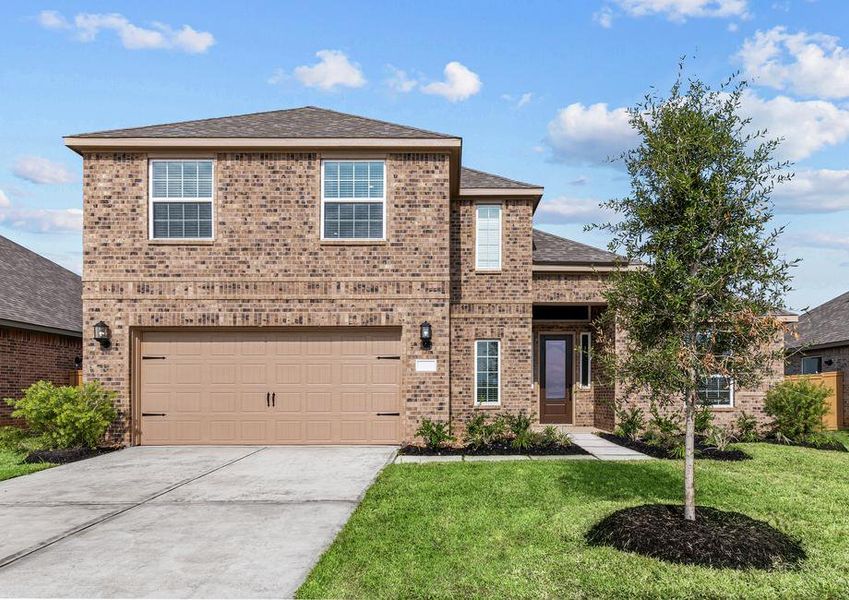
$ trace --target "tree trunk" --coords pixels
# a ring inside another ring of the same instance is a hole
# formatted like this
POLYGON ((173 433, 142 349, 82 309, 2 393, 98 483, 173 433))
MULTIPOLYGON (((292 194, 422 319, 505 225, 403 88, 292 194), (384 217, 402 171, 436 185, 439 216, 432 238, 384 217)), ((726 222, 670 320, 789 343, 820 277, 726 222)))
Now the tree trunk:
POLYGON ((686 400, 685 419, 685 459, 684 482, 684 516, 685 520, 696 521, 695 502, 694 469, 694 438, 695 428, 696 392, 690 392, 685 395, 686 400))

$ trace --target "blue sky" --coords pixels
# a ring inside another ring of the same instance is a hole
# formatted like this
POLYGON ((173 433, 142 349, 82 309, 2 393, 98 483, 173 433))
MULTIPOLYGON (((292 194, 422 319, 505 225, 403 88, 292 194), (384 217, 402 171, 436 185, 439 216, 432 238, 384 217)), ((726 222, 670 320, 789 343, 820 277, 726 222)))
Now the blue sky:
POLYGON ((596 245, 607 243, 602 234, 582 232, 584 223, 600 220, 597 201, 627 193, 627 182, 620 169, 603 160, 633 140, 622 109, 636 102, 652 86, 666 91, 674 78, 679 56, 688 55, 688 72, 715 84, 738 68, 754 83, 744 105, 756 124, 786 138, 782 156, 794 160, 795 181, 776 193, 777 225, 788 226, 781 246, 789 258, 802 257, 788 305, 796 309, 816 305, 849 289, 849 4, 841 0, 609 0, 501 2, 429 0, 385 3, 315 2, 100 2, 4 3, 0 8, 0 48, 4 60, 0 75, 0 233, 80 272, 81 159, 61 144, 63 134, 310 105, 315 105, 463 136, 465 165, 546 186, 546 194, 535 219, 539 228, 596 245))

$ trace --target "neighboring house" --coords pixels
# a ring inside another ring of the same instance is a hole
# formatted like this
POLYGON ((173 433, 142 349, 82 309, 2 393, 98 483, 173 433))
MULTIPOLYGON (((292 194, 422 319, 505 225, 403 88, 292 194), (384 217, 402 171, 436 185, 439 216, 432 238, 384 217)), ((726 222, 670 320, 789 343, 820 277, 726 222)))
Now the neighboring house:
MULTIPOLYGON (((533 215, 543 195, 543 188, 461 166, 462 138, 306 106, 295 109, 69 136, 64 143, 84 157, 84 281, 85 379, 97 379, 118 392, 121 417, 110 432, 119 441, 136 444, 197 443, 395 443, 411 440, 422 418, 451 423, 456 432, 476 412, 528 411, 536 422, 613 428, 616 386, 602 382, 588 355, 596 337, 591 322, 605 307, 602 293, 608 273, 623 261, 614 254, 532 229, 533 215), (103 344, 91 338, 97 324, 103 344)), ((740 408, 759 414, 766 385, 783 377, 779 360, 773 377, 758 391, 733 390, 721 380, 712 380, 704 392, 726 421, 740 408)))
POLYGON ((81 360, 82 350, 82 319, 81 280, 78 275, 23 247, 0 235, 0 426, 14 423, 10 416, 12 408, 1 399, 20 398, 22 390, 39 380, 47 380, 67 386, 72 371, 81 360))
POLYGON ((842 401, 844 418, 843 427, 849 427, 849 360, 849 291, 801 315, 794 330, 785 337, 785 346, 788 354, 785 371, 787 375, 812 374, 824 372, 839 371, 843 373, 842 401))

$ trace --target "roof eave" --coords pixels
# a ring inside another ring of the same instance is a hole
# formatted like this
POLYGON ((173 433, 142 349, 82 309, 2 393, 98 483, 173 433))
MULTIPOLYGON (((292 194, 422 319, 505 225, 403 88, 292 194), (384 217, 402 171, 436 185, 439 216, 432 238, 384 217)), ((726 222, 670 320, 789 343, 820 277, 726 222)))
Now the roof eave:
POLYGON ((585 261, 581 262, 552 262, 534 261, 532 268, 533 272, 611 272, 619 270, 637 270, 643 268, 641 265, 633 264, 627 264, 620 262, 589 262, 585 261))
POLYGON ((525 197, 529 196, 540 197, 544 194, 544 188, 461 188, 458 194, 462 197, 483 196, 491 197, 493 196, 504 197, 525 197))
POLYGON ((407 148, 424 149, 457 150, 462 146, 462 138, 274 138, 226 137, 90 137, 68 136, 63 138, 64 145, 80 154, 85 151, 116 150, 209 149, 275 149, 282 148, 291 149, 302 148, 306 149, 329 148, 342 150, 347 149, 403 149, 407 148))
POLYGON ((82 337, 82 330, 71 330, 55 327, 0 318, 0 326, 8 327, 18 329, 41 332, 80 338, 82 337))

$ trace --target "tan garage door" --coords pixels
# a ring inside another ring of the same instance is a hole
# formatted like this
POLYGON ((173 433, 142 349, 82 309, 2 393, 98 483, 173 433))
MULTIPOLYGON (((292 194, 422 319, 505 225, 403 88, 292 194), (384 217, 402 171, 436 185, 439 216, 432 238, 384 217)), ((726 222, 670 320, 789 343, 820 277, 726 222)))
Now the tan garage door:
POLYGON ((296 330, 182 331, 144 332, 141 343, 140 371, 140 443, 147 445, 170 444, 373 444, 396 443, 400 440, 400 330, 377 328, 329 328, 296 330))

